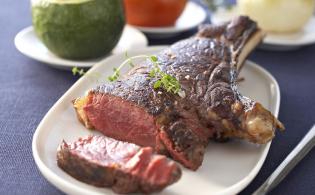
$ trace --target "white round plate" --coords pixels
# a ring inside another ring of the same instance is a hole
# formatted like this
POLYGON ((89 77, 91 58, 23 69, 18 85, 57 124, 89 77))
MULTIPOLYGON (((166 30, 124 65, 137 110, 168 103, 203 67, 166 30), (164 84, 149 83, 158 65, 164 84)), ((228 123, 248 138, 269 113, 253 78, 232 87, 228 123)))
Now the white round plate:
POLYGON ((206 12, 201 6, 196 3, 192 2, 188 2, 183 12, 179 18, 177 20, 174 26, 168 27, 149 27, 135 26, 133 27, 137 28, 148 35, 148 36, 157 38, 161 38, 174 36, 181 32, 182 32, 195 28, 205 20, 207 16, 206 12))
MULTIPOLYGON (((112 74, 112 69, 122 63, 125 59, 124 54, 115 54, 98 63, 94 66, 67 91, 55 104, 49 111, 38 126, 33 137, 32 148, 34 159, 39 169, 46 179, 62 191, 68 194, 115 194, 108 188, 100 188, 80 182, 67 174, 58 167, 56 161, 56 151, 58 146, 63 140, 70 141, 76 140, 80 137, 90 134, 97 134, 97 132, 90 131, 83 127, 77 119, 76 114, 72 106, 71 100, 84 95, 86 91, 104 82, 105 78, 112 74), (97 78, 94 75, 102 75, 97 78)), ((202 166, 197 171, 193 171, 183 168, 183 174, 180 180, 159 193, 165 195, 194 195, 225 194, 227 195, 236 194, 246 187, 254 178, 259 171, 264 161, 269 150, 270 144, 262 145, 251 144, 244 141, 235 140, 225 143, 210 143, 207 149, 202 166)), ((271 74, 256 64, 252 62, 247 61, 242 70, 240 75, 246 79, 238 86, 243 94, 260 102, 277 117, 280 104, 280 92, 278 84, 271 74)), ((149 47, 141 50, 134 50, 129 53, 130 56, 142 54, 155 54, 165 47, 149 47)))
MULTIPOLYGON (((263 44, 259 47, 263 49, 273 50, 277 50, 282 51, 296 49, 306 45, 314 44, 315 42, 315 16, 313 16, 305 26, 299 32, 289 33, 268 33, 263 41, 263 44)), ((235 7, 229 10, 220 10, 215 13, 214 12, 211 16, 211 23, 216 24, 228 21, 235 16, 239 14, 236 7, 235 7)))
MULTIPOLYGON (((88 68, 92 66, 107 56, 101 57, 96 59, 82 60, 72 60, 60 58, 49 51, 36 35, 32 26, 31 26, 24 29, 17 34, 14 41, 17 49, 23 54, 38 61, 43 62, 53 67, 61 69, 70 69, 75 66, 82 68, 88 68)), ((134 48, 143 48, 148 45, 148 41, 145 35, 140 31, 128 25, 126 25, 122 34, 120 40, 112 52, 114 54, 124 52, 134 48)))

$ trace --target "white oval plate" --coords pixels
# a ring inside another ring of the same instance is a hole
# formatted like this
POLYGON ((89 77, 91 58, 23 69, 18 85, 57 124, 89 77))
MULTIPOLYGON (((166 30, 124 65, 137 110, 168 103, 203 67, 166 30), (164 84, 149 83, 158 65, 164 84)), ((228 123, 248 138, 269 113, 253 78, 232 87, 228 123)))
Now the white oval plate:
MULTIPOLYGON (((290 33, 284 34, 286 33, 267 33, 267 35, 263 41, 261 48, 271 50, 290 50, 299 48, 306 45, 314 44, 315 42, 315 16, 313 16, 305 26, 298 32, 290 33)), ((235 16, 239 14, 236 7, 232 7, 234 8, 227 11, 228 10, 220 10, 215 13, 211 15, 211 23, 216 24, 228 21, 235 16)))
MULTIPOLYGON (((35 161, 39 169, 46 179, 62 191, 69 194, 114 194, 109 188, 100 188, 85 184, 73 178, 61 170, 56 163, 56 149, 63 139, 67 141, 73 141, 82 136, 90 134, 97 134, 97 132, 86 130, 77 119, 71 101, 76 98, 84 95, 86 91, 99 84, 97 78, 101 82, 108 76, 112 74, 112 69, 126 59, 123 54, 118 54, 109 57, 93 66, 86 75, 79 79, 55 104, 49 111, 38 126, 33 137, 32 148, 35 161), (101 77, 96 78, 97 73, 103 74, 101 77)), ((248 185, 258 173, 264 161, 269 150, 270 144, 262 145, 257 145, 235 140, 227 143, 210 143, 207 149, 203 164, 196 172, 183 168, 183 174, 181 179, 175 184, 165 189, 159 194, 168 195, 189 195, 196 194, 200 195, 219 194, 224 194, 229 195, 238 193, 248 185)), ((245 81, 240 84, 240 89, 243 94, 260 102, 270 110, 276 116, 278 115, 280 100, 280 93, 278 84, 271 74, 259 66, 251 62, 247 61, 241 73, 241 77, 245 77, 245 81)), ((142 54, 154 54, 165 47, 149 47, 149 48, 130 52, 130 56, 142 54)))
MULTIPOLYGON (((75 66, 82 68, 88 68, 92 66, 107 56, 101 57, 96 59, 84 60, 74 60, 64 59, 57 56, 50 52, 41 41, 37 37, 32 26, 31 26, 24 29, 17 34, 14 41, 17 49, 23 54, 31 58, 47 64, 53 67, 61 69, 70 69, 75 66)), ((148 41, 144 34, 140 31, 133 27, 126 25, 124 29, 123 33, 118 43, 112 52, 114 54, 121 53, 133 48, 143 48, 148 45, 148 41)))
POLYGON ((160 38, 165 37, 169 37, 174 36, 181 32, 187 31, 187 30, 195 28, 205 20, 207 16, 206 11, 199 5, 193 2, 188 2, 183 12, 179 18, 177 20, 174 26, 168 27, 151 27, 133 26, 136 28, 147 34, 151 37, 160 38))

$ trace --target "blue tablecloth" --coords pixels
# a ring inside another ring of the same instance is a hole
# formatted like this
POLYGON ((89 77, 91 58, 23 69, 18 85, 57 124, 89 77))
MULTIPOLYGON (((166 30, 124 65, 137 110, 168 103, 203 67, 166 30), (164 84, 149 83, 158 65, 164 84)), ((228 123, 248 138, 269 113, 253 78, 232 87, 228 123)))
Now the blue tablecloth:
MULTIPOLYGON (((0 115, 0 194, 58 194, 62 193, 46 181, 38 170, 32 157, 31 144, 33 134, 37 126, 48 110, 58 99, 77 79, 71 73, 54 69, 26 57, 19 53, 14 47, 14 36, 25 27, 31 25, 31 21, 29 0, 2 0, 0 10, 0 115)), ((315 121, 315 45, 305 47, 297 51, 277 52, 257 50, 249 58, 261 65, 272 73, 278 81, 281 89, 281 104, 279 118, 286 126, 286 132, 277 136, 274 140, 265 163, 257 177, 241 194, 249 194, 255 190, 273 171, 299 141, 315 121)), ((313 150, 303 160, 271 194, 315 194, 315 150, 313 150)), ((150 44, 169 44, 181 38, 192 35, 187 33, 176 38, 162 41, 150 40, 150 44)))

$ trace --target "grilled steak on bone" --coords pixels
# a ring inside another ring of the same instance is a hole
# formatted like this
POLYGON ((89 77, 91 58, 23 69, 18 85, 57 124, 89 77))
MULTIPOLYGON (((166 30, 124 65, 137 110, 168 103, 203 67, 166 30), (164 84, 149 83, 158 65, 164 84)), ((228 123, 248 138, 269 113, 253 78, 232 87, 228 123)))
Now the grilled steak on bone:
POLYGON ((153 85, 156 80, 148 77, 153 65, 148 59, 134 68, 127 74, 125 78, 116 82, 103 85, 91 90, 86 97, 79 98, 73 102, 79 119, 86 127, 97 130, 108 136, 119 140, 131 142, 143 146, 152 146, 158 153, 169 155, 188 168, 195 170, 201 165, 206 147, 210 138, 221 139, 236 137, 260 144, 266 143, 272 139, 276 128, 284 129, 283 125, 267 110, 259 103, 253 101, 239 93, 236 83, 238 72, 246 57, 254 47, 262 41, 263 34, 256 24, 247 17, 241 16, 227 23, 217 26, 208 25, 201 27, 197 35, 191 38, 177 42, 157 55, 159 64, 164 72, 170 74, 178 79, 185 94, 185 98, 161 89, 154 89, 153 85))

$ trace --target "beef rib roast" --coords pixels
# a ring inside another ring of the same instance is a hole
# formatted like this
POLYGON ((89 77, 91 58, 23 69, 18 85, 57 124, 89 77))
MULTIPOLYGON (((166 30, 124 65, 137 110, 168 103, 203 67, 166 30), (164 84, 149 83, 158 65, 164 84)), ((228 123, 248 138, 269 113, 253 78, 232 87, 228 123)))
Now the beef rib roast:
POLYGON ((109 137, 143 146, 150 146, 158 153, 168 155, 188 168, 195 170, 201 165, 206 147, 210 139, 241 138, 254 143, 263 144, 268 142, 274 137, 275 129, 284 129, 283 125, 267 110, 259 103, 241 95, 236 84, 238 73, 246 57, 263 39, 264 35, 255 22, 244 16, 240 16, 222 25, 209 25, 201 26, 196 36, 177 42, 157 55, 158 62, 161 66, 162 71, 173 76, 179 81, 185 96, 181 96, 161 89, 154 89, 154 80, 148 75, 154 64, 148 60, 144 61, 129 71, 124 78, 112 83, 107 83, 89 91, 87 96, 74 100, 74 104, 79 120, 88 128, 97 130, 109 137))

